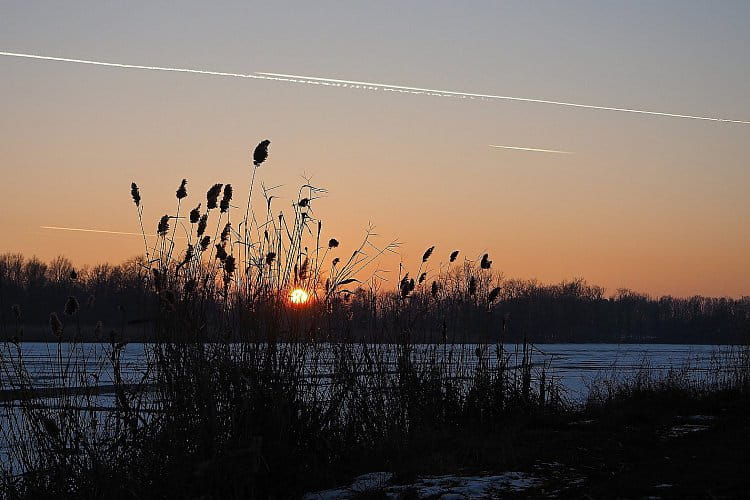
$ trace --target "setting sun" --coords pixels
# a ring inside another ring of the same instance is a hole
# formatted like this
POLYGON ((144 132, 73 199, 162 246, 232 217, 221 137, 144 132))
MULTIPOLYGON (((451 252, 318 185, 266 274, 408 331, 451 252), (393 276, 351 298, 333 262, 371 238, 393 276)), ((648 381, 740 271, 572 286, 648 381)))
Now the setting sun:
POLYGON ((290 301, 294 304, 301 305, 307 303, 309 299, 309 293, 303 289, 298 288, 291 291, 290 296, 290 301))

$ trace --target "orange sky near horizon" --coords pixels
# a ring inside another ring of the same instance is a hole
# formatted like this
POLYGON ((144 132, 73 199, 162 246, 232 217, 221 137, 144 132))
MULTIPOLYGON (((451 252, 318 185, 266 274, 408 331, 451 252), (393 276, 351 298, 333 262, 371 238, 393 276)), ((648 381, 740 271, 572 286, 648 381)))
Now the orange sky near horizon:
MULTIPOLYGON (((44 225, 139 233, 138 219, 129 193, 132 180, 141 186, 147 232, 154 232, 160 215, 174 212, 174 193, 183 177, 188 179, 188 208, 205 201, 205 192, 215 181, 234 185, 236 206, 245 205, 252 150, 261 139, 271 139, 269 160, 258 170, 258 180, 279 188, 277 209, 288 208, 304 175, 330 192, 313 206, 326 235, 341 240, 340 257, 348 256, 371 221, 383 244, 398 238, 406 270, 416 269, 424 249, 435 244, 435 265, 456 248, 468 259, 487 253, 505 276, 552 282, 580 277, 613 293, 621 287, 656 295, 750 296, 750 149, 750 126, 513 102, 494 102, 195 75, 119 69, 0 57, 0 195, 4 225, 0 252, 20 252, 46 259, 63 254, 78 265, 121 261, 142 251, 141 237, 41 229, 44 225), (560 154, 491 148, 491 144, 570 151, 560 154)), ((692 4, 676 17, 666 6, 642 6, 640 11, 577 1, 569 10, 510 2, 504 7, 479 2, 472 13, 460 13, 448 2, 432 2, 429 14, 409 6, 394 20, 387 5, 350 4, 324 14, 311 7, 237 3, 222 10, 191 2, 179 13, 162 3, 138 9, 92 4, 78 13, 52 2, 42 8, 11 2, 0 7, 0 50, 65 57, 238 72, 273 71, 423 87, 540 98, 748 120, 750 116, 748 34, 749 7, 728 2, 715 9, 692 4), (548 43, 529 35, 545 31, 548 43), (265 22, 253 24, 259 8, 265 22)), ((390 257, 381 265, 396 272, 398 259, 390 257)))

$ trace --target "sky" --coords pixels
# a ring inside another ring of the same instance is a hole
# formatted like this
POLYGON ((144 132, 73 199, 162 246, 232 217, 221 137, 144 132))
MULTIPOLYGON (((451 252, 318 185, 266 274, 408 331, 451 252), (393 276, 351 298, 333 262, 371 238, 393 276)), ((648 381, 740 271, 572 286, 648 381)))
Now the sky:
MULTIPOLYGON (((329 193, 314 205, 326 235, 341 240, 342 255, 354 248, 371 222, 383 244, 398 238, 405 268, 416 267, 425 248, 436 244, 435 257, 444 260, 454 248, 473 259, 488 251, 495 267, 507 276, 551 282, 582 277, 613 292, 624 287, 652 294, 734 296, 750 295, 750 125, 495 99, 472 99, 269 80, 117 68, 0 55, 0 207, 4 224, 0 252, 20 252, 46 259, 65 254, 78 265, 121 261, 142 252, 142 240, 135 236, 42 229, 48 226, 139 232, 138 218, 129 194, 132 180, 141 186, 147 232, 165 212, 174 213, 174 190, 187 177, 190 206, 202 201, 210 184, 232 182, 238 200, 246 196, 251 151, 261 139, 271 139, 270 157, 257 173, 266 186, 282 185, 277 192, 286 208, 306 176, 329 193)), ((646 2, 436 2, 218 2, 0 1, 0 52, 238 73, 277 73, 445 90, 750 121, 750 2, 646 2)), ((398 261, 392 258, 381 265, 395 270, 398 261)))

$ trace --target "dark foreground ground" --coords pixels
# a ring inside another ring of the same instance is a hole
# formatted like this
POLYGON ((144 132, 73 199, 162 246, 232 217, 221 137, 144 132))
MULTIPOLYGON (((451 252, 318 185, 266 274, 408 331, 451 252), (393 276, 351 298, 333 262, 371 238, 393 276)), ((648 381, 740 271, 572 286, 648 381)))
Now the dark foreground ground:
MULTIPOLYGON (((519 420, 494 434, 480 436, 461 433, 426 437, 414 448, 380 470, 394 471, 394 475, 386 486, 345 493, 336 498, 465 498, 461 496, 441 496, 451 492, 450 487, 431 497, 410 486, 420 478, 440 476, 493 476, 511 471, 523 473, 538 480, 532 487, 485 490, 487 497, 528 498, 747 498, 750 494, 750 406, 746 397, 739 397, 735 394, 715 394, 697 399, 688 395, 645 394, 633 395, 573 414, 519 420)), ((322 498, 327 495, 312 494, 307 498, 322 498)))

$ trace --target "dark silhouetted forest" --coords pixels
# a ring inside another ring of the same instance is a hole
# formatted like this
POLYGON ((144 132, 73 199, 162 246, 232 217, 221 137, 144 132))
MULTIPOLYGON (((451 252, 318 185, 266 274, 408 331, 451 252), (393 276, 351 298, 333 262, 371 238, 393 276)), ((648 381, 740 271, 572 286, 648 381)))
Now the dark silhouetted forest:
MULTIPOLYGON (((359 287, 333 301, 339 321, 328 325, 325 334, 341 338, 368 338, 387 342, 406 334, 415 342, 450 341, 454 342, 491 341, 516 342, 525 339, 538 343, 563 342, 722 343, 745 343, 750 323, 750 296, 738 299, 695 296, 684 298, 665 296, 656 298, 626 289, 607 295, 604 288, 592 285, 581 279, 554 284, 542 284, 535 281, 507 279, 494 275, 482 277, 471 294, 468 290, 472 276, 479 274, 469 263, 442 278, 440 290, 421 284, 407 294, 398 291, 359 287), (497 285, 493 300, 487 301, 492 285, 497 285)), ((158 299, 147 287, 148 268, 136 258, 118 265, 106 264, 76 268, 63 256, 48 262, 15 254, 0 254, 0 318, 3 340, 10 340, 23 327, 23 340, 46 340, 50 336, 48 322, 51 311, 62 316, 68 297, 75 297, 81 306, 77 320, 83 323, 87 339, 91 340, 97 323, 101 322, 96 334, 105 336, 110 329, 122 330, 128 324, 130 340, 148 339, 148 323, 158 309, 158 299)))

